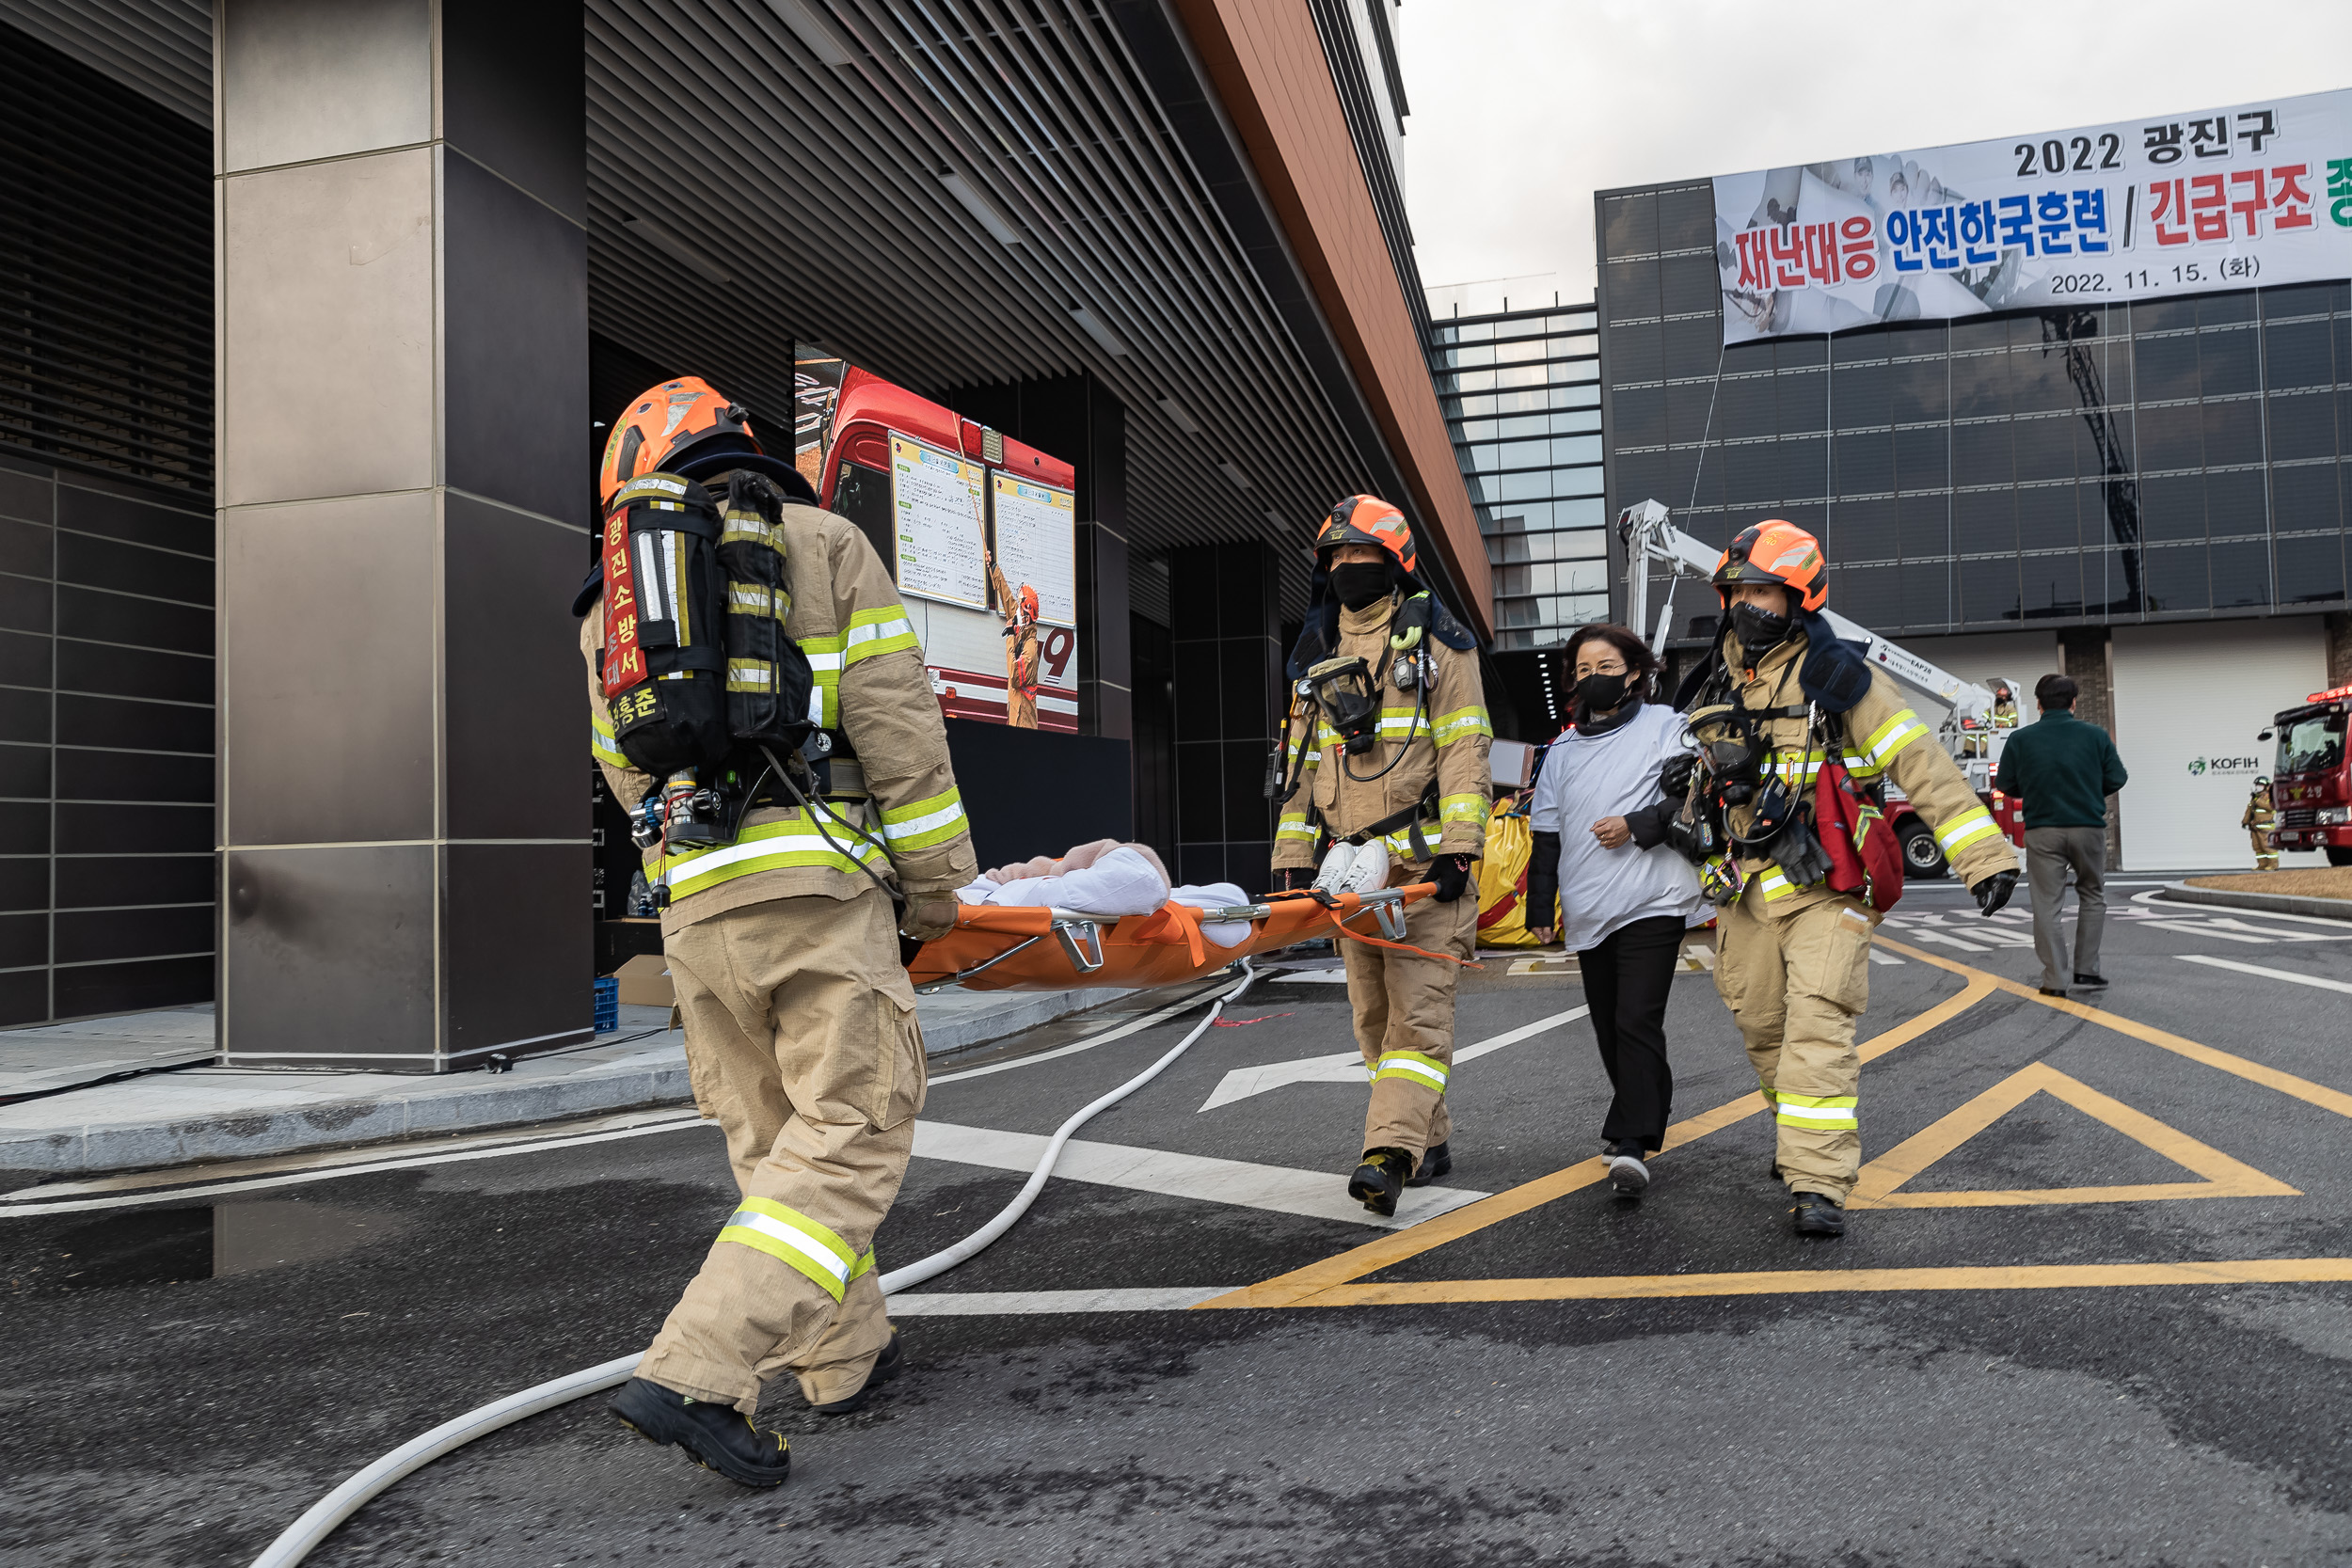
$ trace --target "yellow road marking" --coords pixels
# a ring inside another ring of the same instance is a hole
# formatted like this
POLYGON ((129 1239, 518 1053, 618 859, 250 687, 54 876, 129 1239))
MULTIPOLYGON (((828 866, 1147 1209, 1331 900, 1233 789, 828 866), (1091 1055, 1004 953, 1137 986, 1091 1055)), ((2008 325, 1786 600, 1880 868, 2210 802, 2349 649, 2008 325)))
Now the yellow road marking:
MULTIPOLYGON (((1324 1289, 1292 1305, 1332 1307, 1935 1291, 2038 1290, 2137 1286, 2352 1282, 2352 1257, 2165 1263, 1982 1266, 1767 1271, 1738 1273, 1346 1284, 1324 1289)), ((1203 1305, 1237 1304, 1230 1297, 1203 1305)))
POLYGON ((2352 1094, 2347 1094, 2072 999, 2041 995, 2038 989, 1957 962, 1881 936, 1876 939, 1881 945, 1975 981, 1981 980, 2033 1002, 2062 1011, 2348 1117, 2352 1117, 2352 1094))
MULTIPOLYGON (((1320 1294, 1607 1180, 1607 1161, 1596 1157, 1336 1256, 1202 1303, 1197 1309, 1283 1307, 1320 1302, 1320 1294)), ((1996 977, 1979 974, 1958 993, 1864 1043, 1858 1052, 1863 1063, 1870 1062, 1946 1022, 1988 997, 1996 987, 1996 977)), ((1662 1149, 1668 1151, 1763 1112, 1762 1095, 1753 1092, 1668 1128, 1662 1149)))
POLYGON ((2008 1206, 2239 1196, 2301 1196, 2297 1190, 2042 1063, 2030 1064, 1862 1168, 1848 1209, 2008 1206), (1899 1188, 2038 1093, 2047 1093, 2206 1179, 2201 1181, 2046 1189, 1899 1192, 1899 1188))

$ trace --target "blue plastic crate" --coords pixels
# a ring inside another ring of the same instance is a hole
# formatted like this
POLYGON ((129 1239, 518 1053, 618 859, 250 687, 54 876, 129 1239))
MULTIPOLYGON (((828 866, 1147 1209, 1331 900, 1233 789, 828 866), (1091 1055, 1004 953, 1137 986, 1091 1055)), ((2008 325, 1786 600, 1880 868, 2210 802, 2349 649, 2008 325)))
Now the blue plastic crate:
POLYGON ((594 980, 594 1030, 600 1034, 615 1031, 618 1026, 618 982, 616 976, 603 976, 594 980))

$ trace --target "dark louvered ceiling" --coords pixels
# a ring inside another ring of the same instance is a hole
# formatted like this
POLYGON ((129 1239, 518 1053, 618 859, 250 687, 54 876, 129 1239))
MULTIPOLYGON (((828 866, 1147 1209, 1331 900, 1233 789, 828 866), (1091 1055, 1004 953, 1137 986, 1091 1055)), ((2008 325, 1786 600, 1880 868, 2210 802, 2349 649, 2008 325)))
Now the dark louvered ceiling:
POLYGON ((1259 536, 1279 546, 1292 603, 1303 593, 1306 531, 1335 498, 1367 486, 1366 467, 1139 81, 1119 33, 1095 7, 1072 0, 805 0, 850 63, 829 67, 761 0, 661 5, 589 0, 591 308, 596 331, 659 359, 686 359, 771 408, 787 400, 795 333, 916 389, 1093 371, 1129 407, 1129 518, 1138 550, 1259 536), (942 184, 952 170, 987 196, 1024 243, 1002 245, 942 184), (625 224, 651 218, 730 277, 710 283, 625 224), (1088 309, 1127 350, 1111 355, 1071 317, 1088 309), (1170 398, 1199 428, 1188 434, 1159 404, 1170 398))
POLYGON ((0 25, 10 57, 9 88, 0 95, 0 448, 210 496, 213 481, 213 330, 211 150, 206 130, 40 40, 0 25))

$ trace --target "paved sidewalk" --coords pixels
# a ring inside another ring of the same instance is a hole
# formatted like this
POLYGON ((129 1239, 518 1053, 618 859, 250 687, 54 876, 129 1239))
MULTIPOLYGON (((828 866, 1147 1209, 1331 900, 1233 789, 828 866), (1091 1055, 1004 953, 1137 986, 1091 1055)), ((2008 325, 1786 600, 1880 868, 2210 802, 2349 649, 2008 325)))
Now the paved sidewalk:
MULTIPOLYGON (((670 1030, 668 1008, 623 1006, 620 1027, 586 1048, 524 1059, 504 1074, 472 1071, 437 1076, 342 1071, 296 1071, 193 1066, 50 1094, 45 1089, 186 1059, 209 1060, 213 1023, 210 1006, 0 1033, 0 1096, 40 1092, 41 1097, 0 1105, 0 1171, 42 1175, 86 1173, 285 1153, 381 1140, 421 1137, 690 1101, 681 1033, 670 1030)), ((947 992, 917 999, 928 1052, 934 1058, 1007 1037, 1056 1018, 1133 994, 1117 989, 1057 992, 947 992)))

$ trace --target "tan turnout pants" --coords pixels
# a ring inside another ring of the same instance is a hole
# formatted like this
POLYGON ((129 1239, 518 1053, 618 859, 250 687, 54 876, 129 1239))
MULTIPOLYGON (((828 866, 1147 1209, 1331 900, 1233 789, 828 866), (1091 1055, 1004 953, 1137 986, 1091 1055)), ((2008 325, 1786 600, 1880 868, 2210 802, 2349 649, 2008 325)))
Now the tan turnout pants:
MULTIPOLYGON (((1443 1095, 1453 1058, 1454 999, 1458 965, 1341 938, 1356 1037, 1373 1081, 1363 1133, 1363 1148, 1393 1148, 1408 1150, 1418 1166, 1424 1150, 1448 1141, 1452 1123, 1443 1095)), ((1475 881, 1451 905, 1425 898, 1406 911, 1405 942, 1466 960, 1471 956, 1478 911, 1475 881)), ((1428 879, 1425 866, 1417 872, 1403 868, 1392 877, 1393 886, 1428 879)), ((1382 935, 1374 920, 1362 918, 1350 925, 1376 937, 1382 935)))
POLYGON ((2275 838, 2271 832, 2258 828, 2250 831, 2249 834, 2258 870, 2275 870, 2280 868, 2280 853, 2275 845, 2275 838))
POLYGON ((812 1404, 844 1399, 859 1389, 891 1333, 869 1248, 904 1177, 927 1082, 922 1040, 888 899, 873 889, 847 900, 800 895, 742 907, 684 927, 667 940, 668 963, 684 1017, 690 1076, 699 1108, 722 1125, 741 1199, 637 1370, 637 1375, 679 1392, 754 1412, 763 1381, 789 1370, 812 1404))
POLYGON ((1875 922, 1867 906, 1852 898, 1832 896, 1775 919, 1761 912, 1761 880, 1752 879, 1742 899, 1720 913, 1715 977, 1719 992, 1732 1012, 1777 1125, 1776 1161, 1791 1192, 1818 1192, 1842 1203, 1854 1184, 1860 1163, 1857 1101, 1860 1062, 1855 1044, 1855 1019, 1867 1006, 1869 942, 1875 922))

